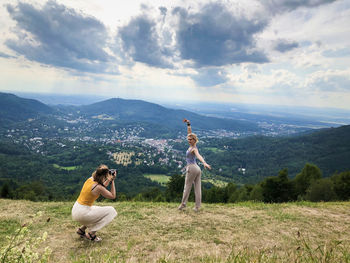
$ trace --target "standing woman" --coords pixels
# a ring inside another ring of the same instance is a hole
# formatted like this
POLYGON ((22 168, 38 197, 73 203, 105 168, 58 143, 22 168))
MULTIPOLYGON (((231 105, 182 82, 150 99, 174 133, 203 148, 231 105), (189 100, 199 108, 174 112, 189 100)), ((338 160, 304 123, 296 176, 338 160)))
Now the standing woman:
POLYGON ((110 171, 106 165, 100 165, 93 173, 91 177, 86 180, 79 196, 72 209, 72 218, 83 225, 79 228, 78 227, 77 233, 80 237, 89 239, 89 240, 97 242, 102 240, 101 238, 96 236, 96 232, 109 223, 110 223, 117 214, 116 210, 111 206, 106 206, 102 207, 98 206, 93 206, 94 201, 101 195, 109 199, 116 199, 116 193, 114 180, 116 176, 116 171, 110 171), (106 188, 111 182, 111 191, 107 190, 106 188), (85 232, 88 227, 89 232, 85 232))
POLYGON ((187 139, 190 146, 186 152, 186 160, 187 164, 186 171, 186 175, 183 195, 181 205, 177 208, 182 211, 186 206, 190 193, 193 184, 194 184, 195 196, 195 204, 194 211, 198 212, 200 208, 201 204, 201 171, 199 167, 196 162, 197 157, 203 164, 206 169, 211 169, 211 166, 205 162, 204 158, 200 155, 196 144, 198 141, 196 134, 192 133, 191 125, 189 120, 185 119, 184 118, 184 122, 187 123, 187 133, 188 131, 187 139))

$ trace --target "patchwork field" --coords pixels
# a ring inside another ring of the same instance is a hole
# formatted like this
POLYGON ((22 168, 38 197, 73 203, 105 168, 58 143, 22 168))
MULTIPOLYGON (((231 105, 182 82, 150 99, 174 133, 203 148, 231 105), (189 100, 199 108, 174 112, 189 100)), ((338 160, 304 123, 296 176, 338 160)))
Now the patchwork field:
POLYGON ((118 153, 114 153, 113 156, 114 160, 116 164, 121 164, 125 166, 132 163, 131 157, 135 155, 135 153, 133 152, 120 152, 118 153))

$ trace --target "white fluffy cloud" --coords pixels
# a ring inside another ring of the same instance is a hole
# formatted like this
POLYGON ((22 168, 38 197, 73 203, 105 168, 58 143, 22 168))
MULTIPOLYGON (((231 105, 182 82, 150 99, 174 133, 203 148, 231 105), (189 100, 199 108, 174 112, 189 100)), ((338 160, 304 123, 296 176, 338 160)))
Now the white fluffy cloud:
MULTIPOLYGON (((251 102, 275 101, 276 96, 290 100, 290 104, 303 101, 297 97, 318 96, 320 101, 339 107, 350 107, 331 100, 349 93, 350 43, 350 28, 343 25, 350 24, 350 3, 345 0, 325 0, 279 1, 269 0, 244 2, 240 0, 229 1, 186 1, 178 0, 170 2, 146 0, 142 1, 130 0, 127 4, 102 0, 70 1, 66 0, 48 1, 25 0, 14 3, 7 0, 0 11, 0 24, 5 29, 0 38, 0 64, 3 69, 10 64, 12 69, 17 65, 19 75, 23 77, 23 83, 32 83, 38 88, 48 86, 47 79, 41 83, 28 81, 28 68, 34 67, 36 72, 41 66, 52 78, 51 92, 64 78, 66 84, 76 87, 77 94, 82 86, 92 94, 96 84, 109 95, 129 94, 134 97, 165 99, 169 92, 179 99, 187 99, 187 94, 218 100, 235 99, 234 93, 239 94, 251 102), (334 96, 327 100, 330 91, 334 96), (86 85, 88 79, 92 85, 86 85)), ((1 77, 0 83, 5 89, 18 88, 20 80, 1 77)))
POLYGON ((305 82, 304 87, 310 91, 319 92, 325 91, 328 92, 350 92, 350 68, 343 70, 335 70, 317 71, 309 75, 305 82))

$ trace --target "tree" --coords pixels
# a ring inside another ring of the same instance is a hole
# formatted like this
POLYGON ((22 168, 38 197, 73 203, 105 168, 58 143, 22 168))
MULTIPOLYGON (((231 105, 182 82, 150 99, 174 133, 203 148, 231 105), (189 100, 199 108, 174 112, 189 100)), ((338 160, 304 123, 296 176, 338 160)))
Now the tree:
POLYGON ((326 201, 330 201, 335 199, 336 195, 334 191, 334 186, 332 180, 328 178, 323 179, 315 180, 314 180, 311 184, 309 188, 307 189, 305 197, 307 201, 308 200, 313 202, 326 201))
POLYGON ((346 171, 341 173, 333 175, 331 178, 333 182, 334 186, 334 190, 339 200, 349 200, 350 198, 350 171, 346 171))
POLYGON ((155 187, 153 187, 147 191, 142 193, 143 198, 148 201, 155 201, 157 199, 158 202, 163 199, 162 197, 163 195, 160 189, 155 187))
POLYGON ((7 182, 4 184, 3 185, 0 192, 0 197, 3 198, 9 198, 11 197, 9 184, 7 182))
POLYGON ((232 195, 237 191, 237 185, 231 182, 232 183, 228 183, 225 188, 225 197, 224 202, 227 203, 232 195))
POLYGON ((279 175, 276 177, 269 177, 267 178, 261 183, 263 199, 264 202, 286 202, 292 200, 293 200, 293 187, 288 177, 288 169, 284 169, 279 172, 279 175))
POLYGON ((166 192, 165 193, 167 202, 168 201, 180 201, 182 197, 183 189, 184 189, 185 177, 181 175, 177 174, 174 174, 170 179, 167 184, 166 192))
POLYGON ((256 184, 253 188, 251 192, 250 193, 249 199, 252 200, 257 201, 261 201, 265 200, 263 198, 263 189, 260 184, 256 184))
POLYGON ((313 181, 317 180, 322 178, 322 173, 320 169, 315 165, 307 163, 299 174, 295 177, 294 181, 296 193, 298 197, 299 198, 303 198, 305 195, 307 190, 313 181))
POLYGON ((238 195, 236 201, 239 202, 248 201, 249 199, 249 194, 246 187, 242 187, 240 188, 239 188, 237 192, 238 192, 238 195))

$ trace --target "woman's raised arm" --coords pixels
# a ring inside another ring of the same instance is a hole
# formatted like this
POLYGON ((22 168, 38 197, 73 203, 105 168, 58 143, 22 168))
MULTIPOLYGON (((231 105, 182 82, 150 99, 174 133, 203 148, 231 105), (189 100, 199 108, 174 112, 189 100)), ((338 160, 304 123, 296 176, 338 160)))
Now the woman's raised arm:
POLYGON ((187 123, 187 130, 188 134, 192 133, 191 125, 189 120, 185 119, 184 118, 183 122, 187 123))

